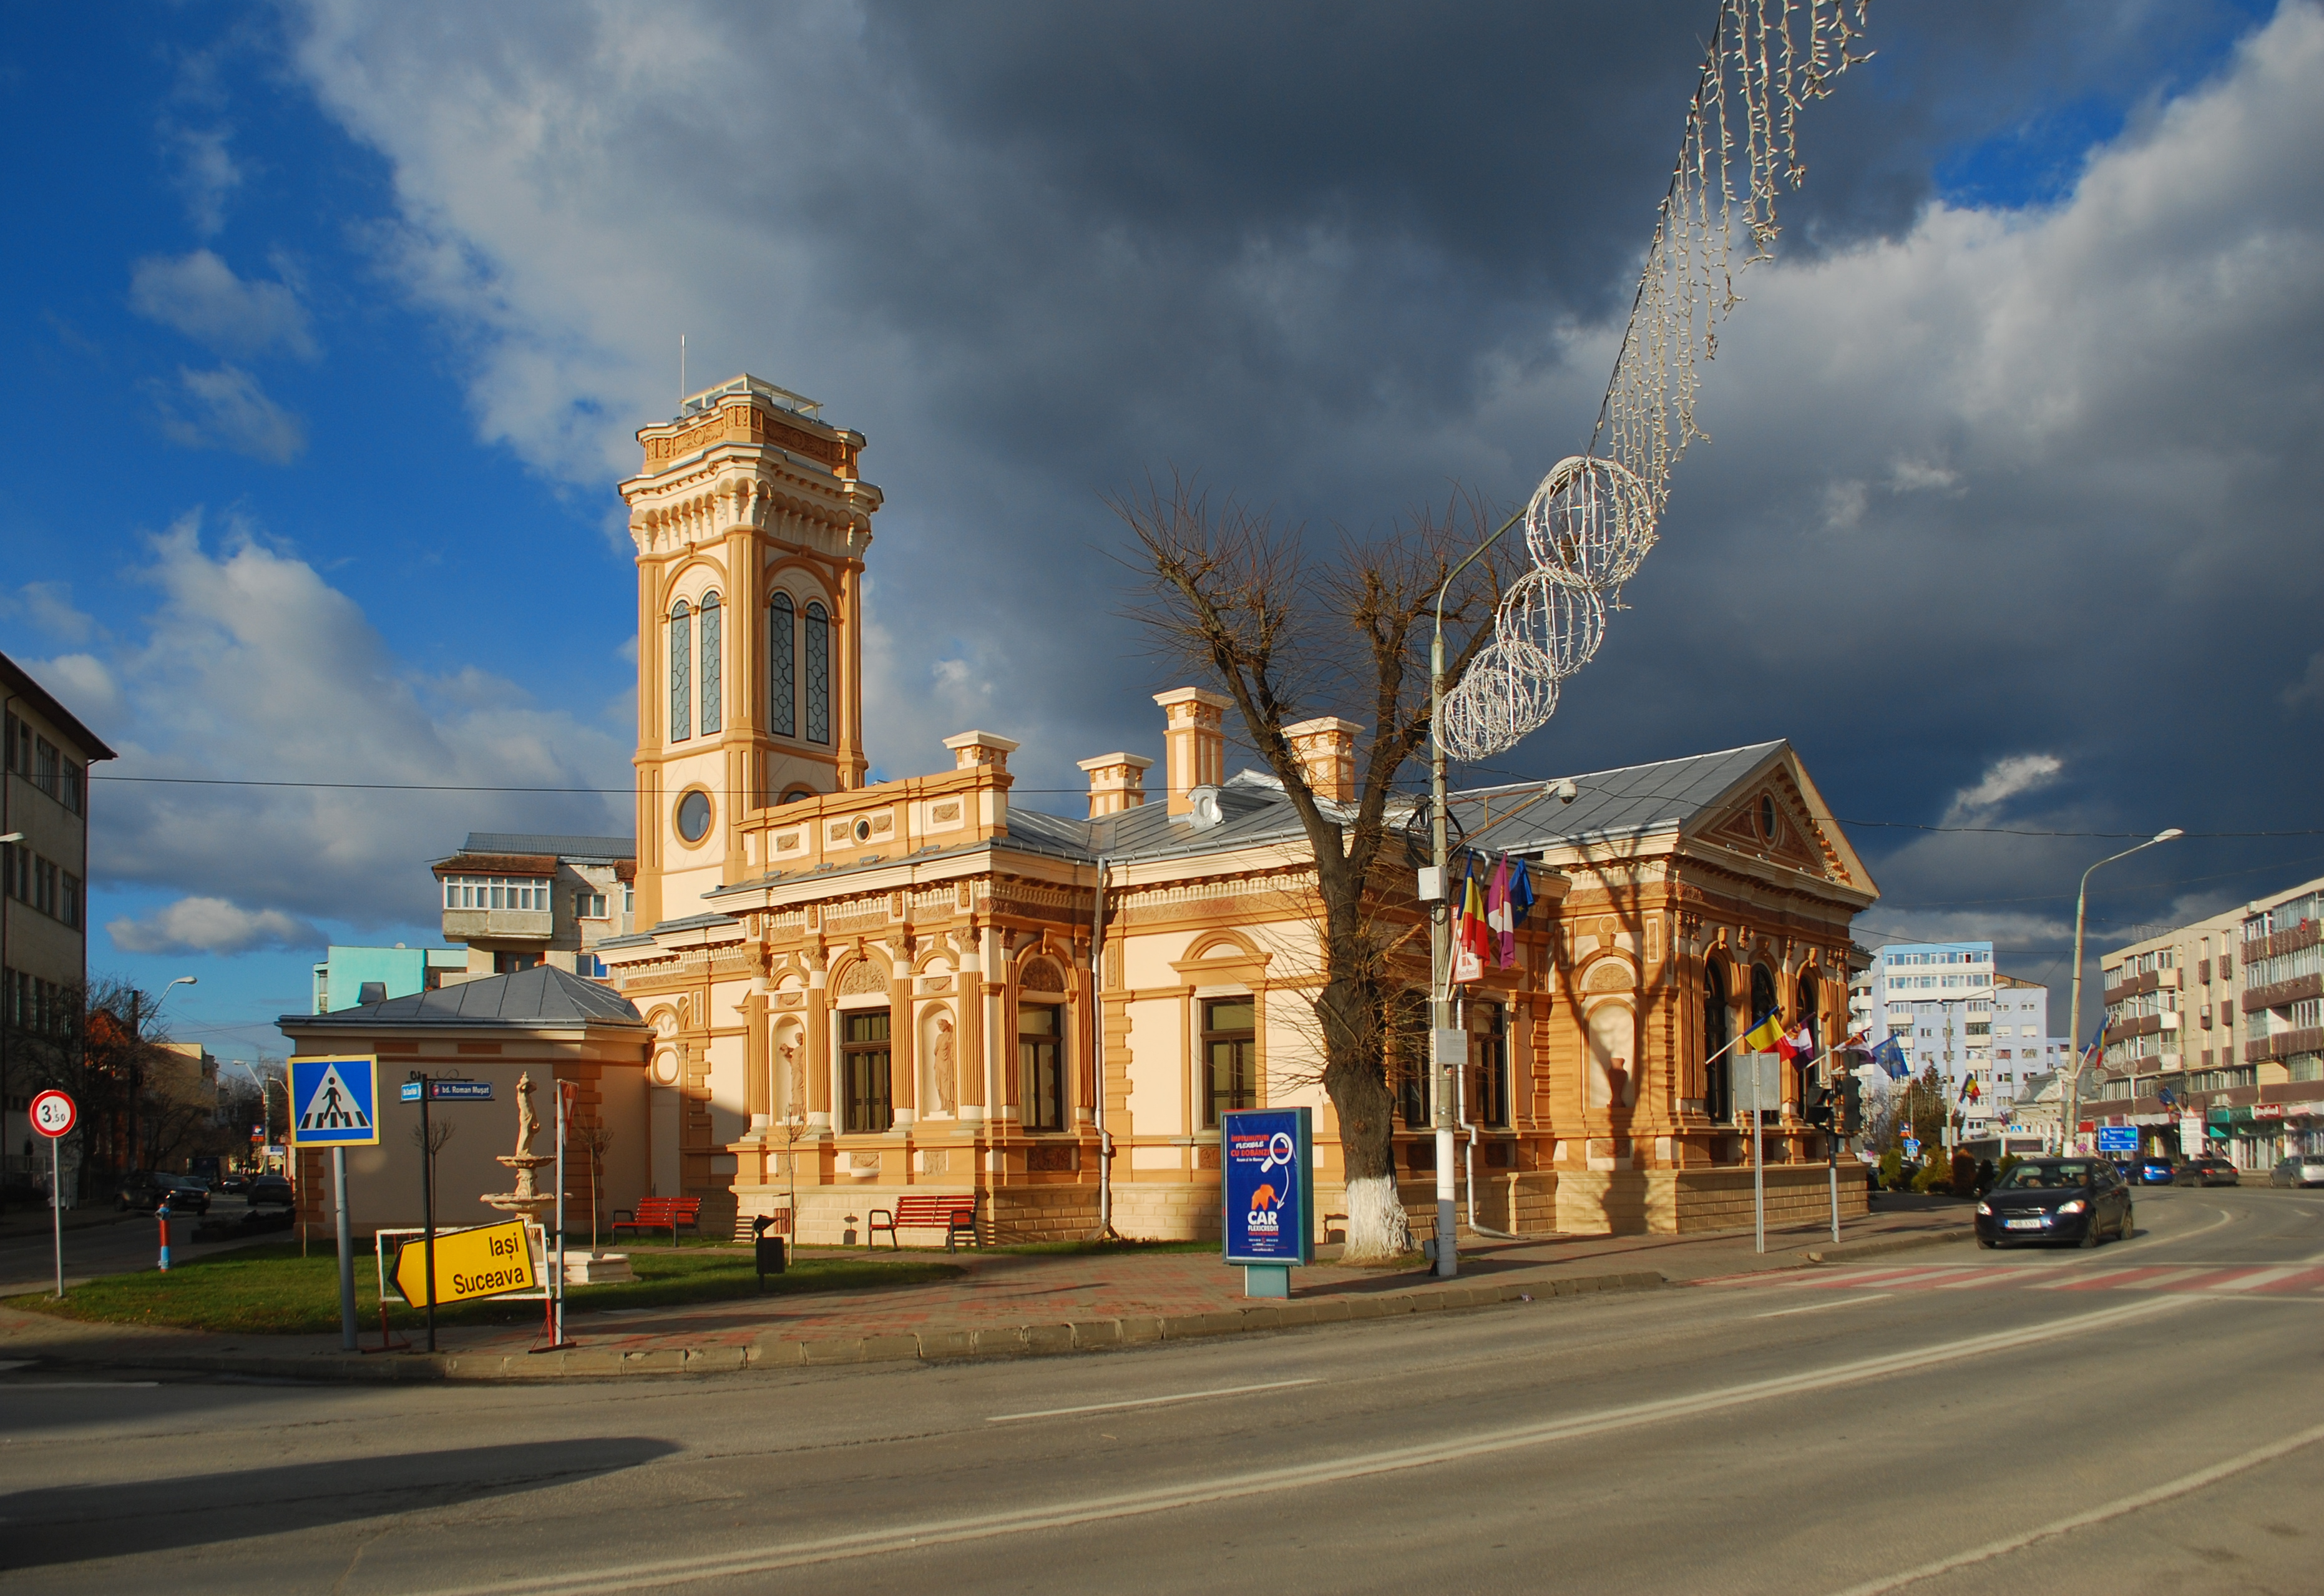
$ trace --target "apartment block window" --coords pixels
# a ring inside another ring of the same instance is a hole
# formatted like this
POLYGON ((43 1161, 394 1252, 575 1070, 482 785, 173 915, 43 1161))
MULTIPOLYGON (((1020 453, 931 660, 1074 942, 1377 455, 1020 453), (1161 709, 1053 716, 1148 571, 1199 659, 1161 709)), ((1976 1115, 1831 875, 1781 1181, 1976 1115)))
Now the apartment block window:
POLYGON ((83 902, 83 882, 76 876, 65 872, 61 877, 61 888, 57 916, 66 926, 78 929, 82 926, 83 902))
POLYGON ((541 955, 536 952, 500 950, 493 954, 493 966, 495 973, 514 973, 538 967, 541 962, 541 955))
POLYGON ((1024 1005, 1019 1008, 1019 1047, 1024 1124, 1028 1130, 1062 1130, 1065 1127, 1065 1083, 1063 1037, 1064 1010, 1057 1005, 1024 1005))
POLYGON ((586 977, 601 980, 605 979, 608 973, 607 968, 603 960, 591 954, 580 954, 576 955, 576 973, 586 977))
POLYGON ((602 919, 607 918, 607 899, 604 894, 584 890, 574 892, 574 915, 576 919, 602 919))
POLYGON ((626 916, 633 916, 635 911, 635 890, 633 883, 624 883, 622 890, 622 913, 626 916))
POLYGON ((1204 1126, 1216 1128, 1221 1112, 1256 1107, 1256 1002, 1250 996, 1205 1001, 1203 1006, 1204 1126))
POLYGON ((444 907, 447 909, 512 909, 536 912, 549 912, 551 906, 551 883, 546 880, 494 876, 448 876, 444 878, 445 894, 444 907))
POLYGON ((778 591, 770 602, 768 635, 770 732, 787 737, 797 735, 797 710, 796 608, 790 595, 778 591))
POLYGON ((59 749, 46 739, 36 737, 34 741, 34 754, 32 771, 32 784, 53 798, 59 796, 61 761, 59 749))
POLYGON ((849 1133, 877 1133, 888 1131, 893 1124, 890 1015, 889 1010, 850 1011, 844 1016, 843 1040, 844 1128, 849 1133))

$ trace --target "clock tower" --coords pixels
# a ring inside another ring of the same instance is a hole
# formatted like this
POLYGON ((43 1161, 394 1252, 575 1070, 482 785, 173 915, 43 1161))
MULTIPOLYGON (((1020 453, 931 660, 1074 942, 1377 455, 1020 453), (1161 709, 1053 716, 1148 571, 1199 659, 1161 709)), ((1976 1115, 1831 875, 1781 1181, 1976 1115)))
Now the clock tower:
POLYGON ((637 928, 702 911, 701 893, 744 876, 742 826, 752 812, 789 800, 862 786, 867 765, 862 741, 861 607, 863 559, 881 493, 857 475, 863 436, 824 423, 816 402, 745 374, 685 399, 675 420, 641 429, 642 471, 621 484, 638 564, 637 928))

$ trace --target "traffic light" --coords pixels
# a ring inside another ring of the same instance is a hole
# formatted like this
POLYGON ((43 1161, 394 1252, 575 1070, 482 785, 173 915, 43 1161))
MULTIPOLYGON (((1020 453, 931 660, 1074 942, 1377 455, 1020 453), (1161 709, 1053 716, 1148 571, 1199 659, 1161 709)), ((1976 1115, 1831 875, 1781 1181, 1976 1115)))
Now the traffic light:
POLYGON ((1811 1067, 1801 1071, 1801 1092, 1803 1117, 1810 1124, 1829 1129, 1833 1120, 1830 1089, 1823 1084, 1821 1069, 1811 1067))
POLYGON ((1851 1071, 1840 1077, 1838 1093, 1839 1111, 1837 1130, 1840 1136, 1852 1138, 1863 1133, 1862 1084, 1851 1071))

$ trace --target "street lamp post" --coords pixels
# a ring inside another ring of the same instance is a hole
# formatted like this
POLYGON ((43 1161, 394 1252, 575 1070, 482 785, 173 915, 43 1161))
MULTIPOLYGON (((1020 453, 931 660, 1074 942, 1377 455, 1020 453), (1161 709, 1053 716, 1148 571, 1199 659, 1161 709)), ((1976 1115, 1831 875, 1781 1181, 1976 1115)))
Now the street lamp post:
MULTIPOLYGON (((0 1105, 5 1104, 9 1075, 9 1038, 17 1021, 16 997, 12 976, 8 988, 0 992, 0 1105)), ((14 879, 0 880, 0 970, 8 970, 7 946, 10 902, 13 897, 14 879)), ((0 826, 5 826, 8 789, 5 768, 0 768, 0 826)), ((12 848, 25 842, 25 834, 21 831, 0 832, 0 848, 12 848)), ((0 1169, 5 1169, 5 1146, 0 1143, 0 1169)), ((5 1113, 0 1113, 0 1128, 5 1128, 5 1113)), ((12 878, 14 860, 9 859, 12 878)))
POLYGON ((2071 1151, 2070 1142, 2079 1134, 2080 1080, 2082 1065, 2080 1035, 2084 946, 2088 884, 2090 875, 2098 868, 2151 846, 2183 836, 2182 829, 2168 828, 2133 847, 2096 862, 2083 872, 2078 892, 2070 1001, 2069 1082, 2065 1095, 2067 1113, 2061 1129, 2061 1152, 2071 1151))
MULTIPOLYGON (((249 1075, 259 1088, 262 1095, 262 1149, 271 1141, 271 1121, 270 1101, 267 1094, 268 1078, 258 1072, 246 1061, 234 1059, 231 1063, 249 1075)), ((288 1088, 286 1084, 286 1126, 289 1108, 288 1088)), ((262 1167, 263 1163, 263 1156, 262 1152, 262 1167)))

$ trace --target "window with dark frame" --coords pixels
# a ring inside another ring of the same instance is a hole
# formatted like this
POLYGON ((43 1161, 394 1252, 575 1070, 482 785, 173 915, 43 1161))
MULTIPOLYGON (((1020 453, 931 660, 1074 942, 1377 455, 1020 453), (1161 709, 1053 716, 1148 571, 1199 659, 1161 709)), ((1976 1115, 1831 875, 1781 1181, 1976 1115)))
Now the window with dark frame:
POLYGON ((1206 1001, 1203 1006, 1204 1127, 1217 1128, 1222 1112, 1256 1107, 1256 1002, 1252 997, 1206 1001))
POLYGON ((1702 1056, 1706 1063, 1703 1102, 1706 1117, 1715 1123, 1728 1122, 1732 1117, 1729 1068, 1731 1055, 1726 1053, 1731 1039, 1729 998, 1722 965, 1707 958, 1703 965, 1702 1056))
POLYGON ((1469 1080, 1465 1083, 1471 1122, 1489 1128, 1505 1128, 1508 1123, 1507 1006, 1498 1003, 1473 1004, 1471 1019, 1469 1080))
POLYGON ((698 672, 700 681, 699 697, 699 729, 705 735, 718 733, 723 728, 723 615, 717 593, 706 594, 701 602, 699 620, 700 641, 698 672))
POLYGON ((1021 1102, 1026 1130, 1056 1131, 1065 1129, 1065 1060, 1063 1034, 1065 1010, 1059 1005, 1020 1004, 1019 1010, 1019 1042, 1021 1102))
POLYGON ((832 741, 831 720, 831 684, 830 625, 827 613, 820 602, 809 602, 805 617, 806 740, 826 744, 832 741))
POLYGON ((1410 989, 1398 994, 1391 1008, 1391 1056, 1395 1063, 1398 1111, 1407 1130, 1430 1129, 1430 1027, 1426 995, 1410 989))
POLYGON ((893 1124, 890 1010, 851 1010, 844 1015, 842 1045, 844 1130, 848 1133, 879 1133, 888 1131, 893 1124))
POLYGON ((688 739, 692 734, 691 723, 692 706, 691 670, 692 624, 690 608, 684 600, 677 601, 670 613, 669 632, 669 740, 674 742, 688 739))

